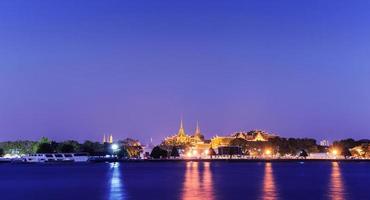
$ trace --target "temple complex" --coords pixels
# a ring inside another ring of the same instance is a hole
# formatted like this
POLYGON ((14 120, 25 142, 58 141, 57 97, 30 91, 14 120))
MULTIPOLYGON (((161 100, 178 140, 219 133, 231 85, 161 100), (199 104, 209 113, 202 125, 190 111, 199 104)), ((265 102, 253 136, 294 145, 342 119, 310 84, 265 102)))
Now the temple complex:
POLYGON ((239 138, 243 139, 247 141, 258 142, 263 142, 267 141, 271 138, 277 137, 275 135, 267 133, 263 131, 259 130, 252 130, 254 131, 244 132, 238 132, 234 133, 229 136, 216 136, 211 139, 211 144, 212 148, 217 148, 221 146, 230 146, 231 141, 232 141, 235 139, 239 138))
POLYGON ((178 131, 175 135, 170 136, 166 138, 165 137, 164 144, 166 144, 176 146, 184 146, 191 145, 193 146, 199 143, 204 143, 204 137, 201 132, 199 125, 199 123, 197 123, 195 131, 193 135, 187 135, 184 128, 183 123, 183 122, 181 119, 180 126, 180 127, 178 131))
POLYGON ((198 121, 196 125, 195 132, 191 135, 187 135, 184 128, 182 119, 181 121, 179 129, 177 133, 173 135, 166 138, 162 143, 163 145, 172 146, 176 146, 180 148, 180 153, 185 153, 185 150, 192 152, 194 154, 200 155, 207 154, 208 150, 212 147, 216 152, 219 147, 230 147, 233 140, 238 138, 243 139, 247 141, 254 142, 263 142, 267 141, 272 138, 277 136, 259 130, 255 130, 247 132, 236 132, 228 136, 216 136, 209 140, 206 140, 201 132, 201 130, 198 121))

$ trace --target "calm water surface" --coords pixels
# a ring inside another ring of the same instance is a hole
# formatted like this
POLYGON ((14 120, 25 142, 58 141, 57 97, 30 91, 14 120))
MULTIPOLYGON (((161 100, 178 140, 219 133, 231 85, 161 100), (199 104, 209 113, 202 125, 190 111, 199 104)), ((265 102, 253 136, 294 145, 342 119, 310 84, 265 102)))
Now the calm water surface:
POLYGON ((370 199, 370 163, 328 162, 293 162, 283 163, 275 162, 271 163, 229 162, 143 162, 141 163, 121 163, 111 164, 107 163, 91 164, 0 164, 0 199, 113 199, 188 199, 192 200, 201 199, 264 199, 268 200, 283 199, 328 199, 332 200, 357 199, 370 199))

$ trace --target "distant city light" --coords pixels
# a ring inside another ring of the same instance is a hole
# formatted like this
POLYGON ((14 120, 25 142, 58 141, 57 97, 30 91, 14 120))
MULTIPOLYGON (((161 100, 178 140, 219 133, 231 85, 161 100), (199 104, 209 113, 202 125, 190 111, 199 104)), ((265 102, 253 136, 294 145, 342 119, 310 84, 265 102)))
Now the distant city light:
POLYGON ((272 150, 268 149, 266 150, 265 151, 266 156, 267 155, 271 155, 271 151, 272 150))
POLYGON ((112 144, 111 147, 113 151, 117 151, 119 148, 120 147, 116 144, 112 144))

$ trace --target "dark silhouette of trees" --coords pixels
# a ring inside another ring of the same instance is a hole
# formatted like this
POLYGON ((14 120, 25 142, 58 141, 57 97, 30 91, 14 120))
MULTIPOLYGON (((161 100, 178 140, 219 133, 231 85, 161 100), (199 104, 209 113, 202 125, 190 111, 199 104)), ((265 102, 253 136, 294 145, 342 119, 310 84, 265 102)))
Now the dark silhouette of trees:
POLYGON ((360 143, 351 138, 349 138, 347 139, 338 141, 334 141, 333 144, 333 146, 335 146, 342 149, 343 151, 346 147, 347 148, 349 149, 354 147, 360 144, 360 143))
POLYGON ((80 144, 76 141, 72 140, 69 140, 62 142, 58 144, 57 143, 58 149, 57 151, 63 153, 69 153, 80 152, 80 150, 81 144, 80 144))
POLYGON ((305 159, 308 157, 308 153, 304 150, 302 149, 299 154, 299 157, 301 157, 305 159))
POLYGON ((173 147, 171 151, 171 152, 170 156, 175 158, 180 156, 178 152, 178 149, 175 147, 173 147))
POLYGON ((0 157, 4 156, 4 151, 1 147, 0 150, 0 157))
POLYGON ((124 159, 130 158, 130 156, 127 150, 127 149, 122 146, 121 147, 117 153, 117 156, 120 158, 126 158, 124 159))
POLYGON ((299 155, 301 151, 301 149, 305 149, 306 153, 315 153, 319 152, 319 149, 315 139, 305 138, 288 138, 274 137, 276 138, 271 138, 268 142, 272 149, 276 149, 279 154, 282 155, 290 154, 293 155, 299 155))
POLYGON ((93 142, 88 140, 81 144, 80 147, 80 151, 83 152, 90 154, 88 155, 99 156, 103 156, 109 154, 109 152, 105 151, 104 144, 102 144, 98 142, 93 142))
POLYGON ((352 156, 352 155, 348 148, 344 148, 341 152, 341 155, 344 156, 345 160, 346 159, 352 156))
POLYGON ((53 149, 50 143, 42 143, 38 145, 37 153, 53 153, 53 149))
POLYGON ((166 150, 164 150, 158 146, 154 147, 150 155, 151 158, 159 159, 160 158, 167 158, 168 156, 168 154, 166 150))
MULTIPOLYGON (((44 137, 42 137, 39 141, 37 145, 37 151, 35 152, 40 153, 52 153, 54 152, 51 143, 48 138, 44 137)), ((53 146, 55 146, 54 144, 53 146)))
POLYGON ((240 147, 239 148, 243 151, 241 152, 245 152, 247 148, 248 141, 244 140, 246 139, 240 138, 236 138, 234 139, 230 142, 230 146, 240 147))
POLYGON ((71 144, 66 143, 62 143, 61 145, 60 143, 60 152, 63 153, 71 153, 76 152, 74 146, 71 144))

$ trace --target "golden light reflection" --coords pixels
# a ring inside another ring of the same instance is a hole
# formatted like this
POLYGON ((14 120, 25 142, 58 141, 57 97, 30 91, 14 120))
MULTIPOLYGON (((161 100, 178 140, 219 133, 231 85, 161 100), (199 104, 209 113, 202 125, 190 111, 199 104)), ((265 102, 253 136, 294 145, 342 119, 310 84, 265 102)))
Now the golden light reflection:
POLYGON ((110 167, 112 175, 110 181, 110 188, 109 199, 112 200, 120 200, 125 199, 125 195, 123 189, 121 179, 121 173, 119 169, 119 163, 110 163, 110 167))
POLYGON ((330 191, 329 196, 330 194, 330 199, 335 200, 341 200, 345 199, 344 196, 344 188, 342 180, 342 177, 339 164, 337 163, 339 162, 332 162, 332 168, 330 180, 330 191))
POLYGON ((187 162, 186 164, 185 177, 183 188, 182 199, 187 200, 196 200, 205 199, 210 200, 214 199, 213 185, 212 174, 210 168, 210 162, 202 162, 204 163, 196 162, 187 162), (200 173, 200 164, 204 165, 203 166, 203 171, 204 172, 200 173))
POLYGON ((273 173, 272 164, 268 162, 265 163, 265 167, 263 183, 262 199, 267 200, 273 200, 277 199, 277 195, 275 183, 273 173))
POLYGON ((214 199, 213 185, 212 174, 210 167, 210 162, 204 162, 203 165, 204 169, 203 174, 202 186, 203 192, 203 199, 214 199))

